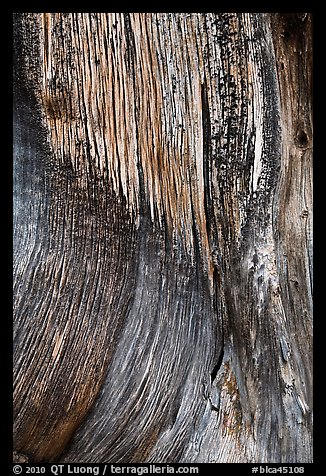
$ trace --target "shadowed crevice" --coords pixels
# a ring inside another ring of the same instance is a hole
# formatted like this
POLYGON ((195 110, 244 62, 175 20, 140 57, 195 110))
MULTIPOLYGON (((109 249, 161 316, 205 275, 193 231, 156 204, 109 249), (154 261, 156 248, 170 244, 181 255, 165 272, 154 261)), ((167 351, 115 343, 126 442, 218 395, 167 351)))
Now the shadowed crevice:
POLYGON ((217 362, 212 371, 210 375, 211 375, 211 384, 213 383, 216 378, 219 371, 222 365, 224 356, 224 349, 223 346, 217 362))

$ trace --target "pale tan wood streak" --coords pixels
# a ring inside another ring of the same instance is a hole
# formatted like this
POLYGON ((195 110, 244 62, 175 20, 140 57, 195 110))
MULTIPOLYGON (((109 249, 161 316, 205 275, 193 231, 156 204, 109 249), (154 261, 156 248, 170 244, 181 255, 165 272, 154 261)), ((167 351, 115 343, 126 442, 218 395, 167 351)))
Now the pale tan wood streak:
MULTIPOLYGON (((280 179, 275 202, 275 221, 278 271, 280 275, 280 305, 284 317, 283 358, 288 360, 288 365, 282 368, 282 376, 286 389, 286 401, 296 401, 298 411, 291 415, 288 404, 286 414, 289 421, 294 420, 293 428, 296 424, 305 425, 312 417, 312 350, 313 346, 312 335, 313 302, 312 297, 312 229, 313 207, 312 161, 313 143, 312 98, 312 43, 311 28, 312 18, 311 14, 281 14, 271 19, 275 48, 279 59, 277 71, 280 91, 282 135, 282 162, 280 179), (301 334, 305 339, 297 338, 301 334)), ((298 442, 302 447, 302 452, 307 450, 307 440, 298 442)))

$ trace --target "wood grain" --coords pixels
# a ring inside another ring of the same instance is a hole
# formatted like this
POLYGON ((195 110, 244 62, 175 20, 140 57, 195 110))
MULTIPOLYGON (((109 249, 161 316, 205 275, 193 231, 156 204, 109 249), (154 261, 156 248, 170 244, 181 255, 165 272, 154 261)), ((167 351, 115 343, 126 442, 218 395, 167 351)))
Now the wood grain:
POLYGON ((189 13, 24 13, 14 15, 14 450, 34 461, 99 462, 312 462, 312 197, 311 18, 310 14, 189 13))

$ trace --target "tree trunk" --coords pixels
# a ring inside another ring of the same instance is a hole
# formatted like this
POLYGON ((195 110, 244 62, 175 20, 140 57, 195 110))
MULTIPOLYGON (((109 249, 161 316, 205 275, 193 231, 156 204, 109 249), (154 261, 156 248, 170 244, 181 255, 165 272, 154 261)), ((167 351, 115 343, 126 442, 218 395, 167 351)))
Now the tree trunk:
POLYGON ((33 461, 90 462, 312 462, 312 200, 311 15, 303 14, 226 13, 222 14, 128 14, 29 13, 14 15, 14 450, 33 461))

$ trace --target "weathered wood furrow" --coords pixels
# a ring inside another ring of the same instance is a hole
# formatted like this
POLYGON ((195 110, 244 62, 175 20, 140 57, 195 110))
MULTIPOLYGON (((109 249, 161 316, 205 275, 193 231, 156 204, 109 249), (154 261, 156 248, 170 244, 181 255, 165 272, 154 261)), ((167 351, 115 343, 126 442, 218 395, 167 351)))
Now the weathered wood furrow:
POLYGON ((34 461, 107 462, 312 462, 312 201, 311 14, 204 14, 24 13, 14 15, 14 450, 34 461))

